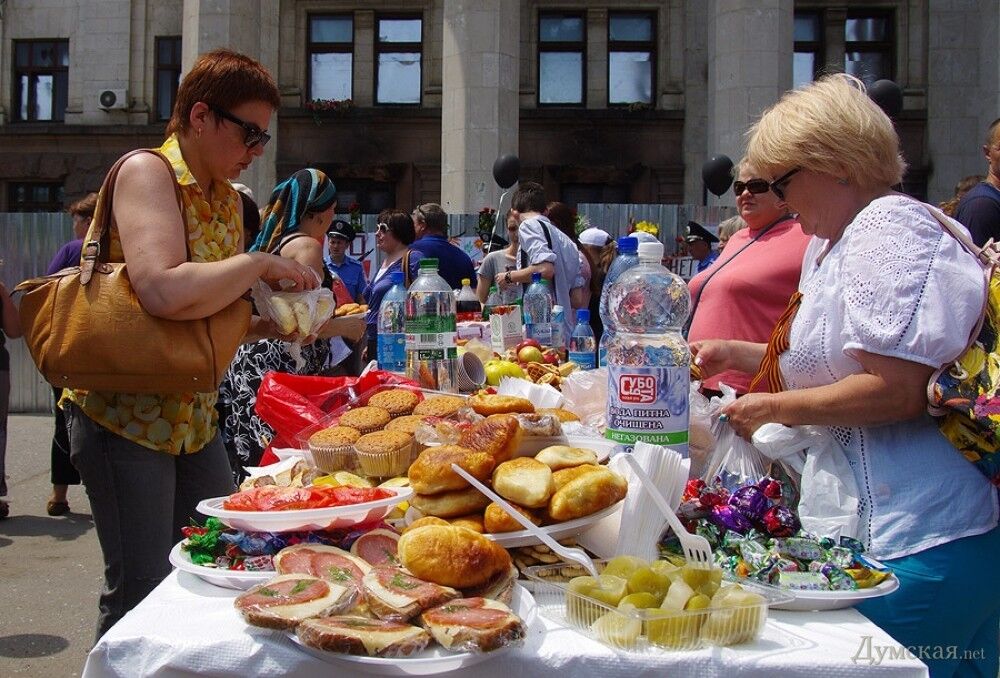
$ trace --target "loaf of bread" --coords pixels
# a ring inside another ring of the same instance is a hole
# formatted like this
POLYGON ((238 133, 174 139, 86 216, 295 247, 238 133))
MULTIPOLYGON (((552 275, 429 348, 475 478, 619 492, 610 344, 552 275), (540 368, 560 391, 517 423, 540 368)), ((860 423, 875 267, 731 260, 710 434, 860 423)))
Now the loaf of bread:
POLYGON ((452 470, 451 464, 456 464, 478 480, 484 481, 490 478, 496 462, 489 453, 455 445, 445 445, 424 449, 410 466, 408 472, 410 485, 416 493, 427 495, 468 488, 470 483, 452 470))
POLYGON ((522 506, 530 508, 537 508, 545 506, 555 490, 551 469, 544 464, 530 457, 520 457, 500 464, 493 473, 493 487, 496 492, 506 499, 522 506))
POLYGON ((463 527, 453 526, 428 525, 408 532, 401 537, 398 547, 398 553, 403 566, 417 578, 444 586, 456 588, 478 587, 510 569, 512 563, 507 550, 481 534, 463 527))

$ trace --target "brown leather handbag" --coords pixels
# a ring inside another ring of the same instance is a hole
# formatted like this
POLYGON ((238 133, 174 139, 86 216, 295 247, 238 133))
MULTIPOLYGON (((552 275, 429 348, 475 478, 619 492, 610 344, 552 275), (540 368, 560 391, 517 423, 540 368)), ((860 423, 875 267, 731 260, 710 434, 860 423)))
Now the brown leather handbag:
MULTIPOLYGON (((208 392, 216 390, 249 326, 251 303, 242 297, 208 318, 179 321, 150 316, 143 308, 130 283, 126 263, 109 263, 110 229, 114 222, 112 206, 115 182, 122 163, 135 153, 150 152, 163 160, 173 178, 175 173, 168 160, 156 151, 142 149, 123 156, 107 174, 101 189, 90 240, 85 245, 82 265, 21 283, 14 291, 22 293, 19 310, 25 341, 43 378, 56 387, 129 393, 208 392)), ((178 203, 183 215, 180 188, 174 180, 178 203)), ((184 237, 190 261, 190 248, 185 228, 184 237)))

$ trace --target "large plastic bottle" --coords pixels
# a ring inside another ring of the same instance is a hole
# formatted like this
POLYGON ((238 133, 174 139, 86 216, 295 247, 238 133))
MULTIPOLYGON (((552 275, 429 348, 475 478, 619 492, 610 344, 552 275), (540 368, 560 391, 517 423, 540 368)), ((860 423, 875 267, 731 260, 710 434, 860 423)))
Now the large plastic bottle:
POLYGON ((407 293, 405 329, 406 335, 406 376, 417 381, 425 388, 458 393, 456 376, 457 348, 455 296, 448 284, 438 273, 438 261, 435 257, 420 260, 418 277, 412 283, 407 293))
POLYGON ((482 315, 484 320, 489 320, 490 309, 495 306, 505 305, 507 303, 496 285, 492 285, 489 292, 486 303, 483 307, 483 311, 482 315))
POLYGON ((476 293, 472 290, 470 279, 462 279, 462 286, 457 297, 456 307, 457 319, 459 322, 480 320, 482 316, 482 305, 476 293))
POLYGON ((586 309, 579 309, 576 313, 576 325, 570 338, 568 356, 570 361, 574 362, 583 370, 590 370, 596 368, 596 340, 590 324, 590 311, 586 309))
POLYGON ((606 438, 630 445, 639 440, 672 447, 687 457, 690 377, 690 351, 680 331, 690 312, 690 294, 684 281, 662 265, 663 245, 657 242, 639 244, 639 265, 621 274, 606 291, 608 314, 603 322, 613 331, 607 343, 608 395, 606 438))
POLYGON ((526 339, 534 339, 544 346, 550 346, 552 341, 552 311, 553 301, 548 289, 547 282, 541 278, 541 273, 532 273, 532 281, 523 296, 523 309, 526 339))
POLYGON ((610 338, 610 330, 606 320, 609 311, 606 307, 607 293, 609 286, 625 272, 638 264, 638 239, 631 236, 617 238, 617 255, 609 267, 608 273, 603 284, 599 309, 604 327, 604 332, 601 338, 598 356, 598 365, 602 367, 606 365, 607 342, 610 338))
POLYGON ((396 373, 401 375, 405 374, 406 354, 405 314, 407 291, 404 285, 404 272, 394 270, 390 275, 392 286, 384 296, 379 309, 377 325, 377 361, 380 369, 396 373))
POLYGON ((566 338, 565 335, 565 311, 561 305, 556 304, 552 306, 551 327, 551 346, 561 354, 561 360, 565 359, 566 338))

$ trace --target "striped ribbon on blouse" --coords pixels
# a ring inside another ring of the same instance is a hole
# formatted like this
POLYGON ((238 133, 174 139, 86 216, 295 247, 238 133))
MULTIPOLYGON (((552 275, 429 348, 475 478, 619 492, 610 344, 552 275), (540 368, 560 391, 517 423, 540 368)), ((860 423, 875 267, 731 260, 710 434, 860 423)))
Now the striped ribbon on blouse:
POLYGON ((801 292, 796 291, 791 297, 785 310, 779 318, 769 338, 764 357, 761 362, 757 372, 749 386, 748 392, 753 392, 761 381, 766 379, 768 392, 775 393, 785 390, 785 385, 781 375, 779 360, 780 355, 790 347, 790 332, 793 320, 800 305, 802 297, 801 292))

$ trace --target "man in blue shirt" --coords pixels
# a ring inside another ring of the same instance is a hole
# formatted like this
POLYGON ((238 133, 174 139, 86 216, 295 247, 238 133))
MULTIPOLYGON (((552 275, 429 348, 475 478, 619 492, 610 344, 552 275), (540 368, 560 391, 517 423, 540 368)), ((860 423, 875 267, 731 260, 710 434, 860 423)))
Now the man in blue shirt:
POLYGON ((700 273, 712 265, 718 257, 718 252, 713 249, 713 243, 718 243, 718 238, 698 223, 693 221, 688 221, 688 233, 686 240, 690 256, 698 261, 696 271, 700 273))
POLYGON ((988 174, 985 180, 968 191, 959 203, 955 213, 955 219, 964 225, 969 231, 976 245, 982 246, 990 239, 1000 241, 1000 117, 990 125, 983 151, 988 163, 988 174))
POLYGON ((412 215, 417 239, 410 246, 411 253, 409 261, 411 279, 415 280, 419 272, 419 261, 423 258, 437 258, 439 263, 439 275, 444 278, 452 289, 460 289, 462 279, 476 280, 475 270, 472 260, 463 250, 449 242, 447 238, 447 213, 436 203, 426 203, 415 208, 412 215))
POLYGON ((334 220, 327 233, 329 244, 325 263, 328 270, 342 280, 355 303, 363 303, 362 293, 366 286, 367 282, 363 266, 360 262, 345 254, 355 235, 353 227, 344 220, 334 220))

